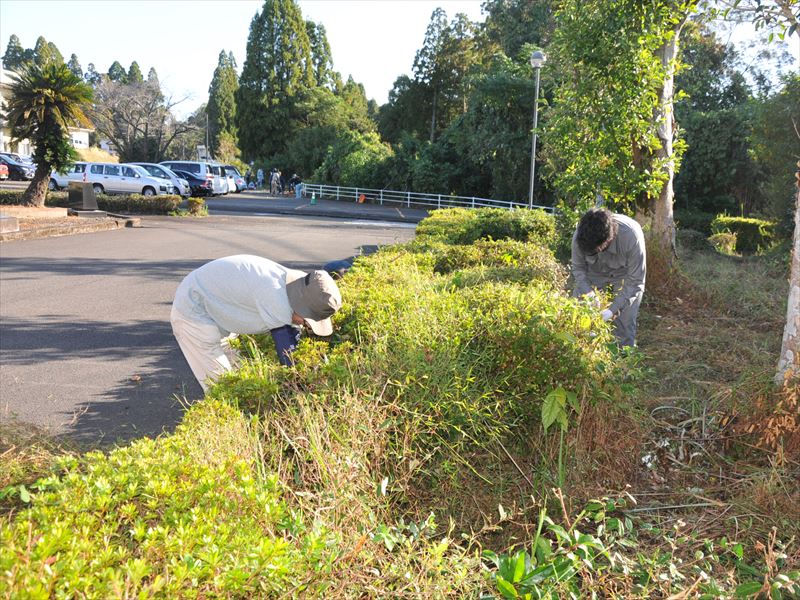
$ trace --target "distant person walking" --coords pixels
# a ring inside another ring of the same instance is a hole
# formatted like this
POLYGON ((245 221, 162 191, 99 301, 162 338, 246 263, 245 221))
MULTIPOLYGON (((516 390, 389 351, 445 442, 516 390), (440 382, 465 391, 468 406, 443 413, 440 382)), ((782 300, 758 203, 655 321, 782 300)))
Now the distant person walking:
POLYGON ((257 171, 257 188, 260 189, 263 187, 264 183, 264 173, 261 167, 257 171))
POLYGON ((601 312, 604 321, 613 321, 614 333, 620 346, 635 346, 638 312, 645 288, 646 262, 646 248, 641 226, 634 220, 624 215, 612 213, 606 209, 596 208, 586 212, 578 223, 572 242, 572 271, 575 282, 573 293, 575 297, 593 294, 595 289, 610 288, 614 296, 612 303, 601 312))
POLYGON ((235 255, 211 261, 188 274, 177 289, 172 307, 171 322, 175 338, 200 385, 207 391, 209 381, 232 369, 239 361, 238 355, 228 342, 231 334, 252 334, 270 331, 275 342, 281 364, 291 364, 291 353, 299 340, 300 328, 305 324, 318 336, 332 335, 333 328, 330 318, 343 305, 339 289, 329 273, 319 269, 308 273, 287 268, 269 259, 251 255, 235 255))
POLYGON ((272 171, 270 181, 270 194, 278 194, 279 189, 280 173, 277 169, 272 171))

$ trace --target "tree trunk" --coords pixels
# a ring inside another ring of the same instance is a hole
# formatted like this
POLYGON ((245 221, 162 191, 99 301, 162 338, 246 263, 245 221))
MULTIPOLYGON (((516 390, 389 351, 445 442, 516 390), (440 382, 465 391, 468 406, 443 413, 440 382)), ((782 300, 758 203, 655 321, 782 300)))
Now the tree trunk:
POLYGON ((22 204, 26 206, 44 207, 50 176, 50 166, 41 161, 37 166, 34 177, 26 190, 23 194, 22 200, 22 204))
POLYGON ((437 106, 437 97, 436 88, 434 87, 433 101, 432 106, 432 113, 430 133, 430 142, 433 143, 435 135, 436 114, 437 106))
POLYGON ((793 242, 790 275, 790 281, 786 323, 783 336, 782 344, 775 381, 776 385, 781 386, 791 377, 800 376, 800 188, 799 186, 796 196, 793 242))
POLYGON ((655 116, 658 125, 657 134, 661 143, 655 154, 656 161, 663 162, 667 178, 652 208, 652 221, 651 240, 661 251, 662 256, 670 263, 675 256, 675 236, 676 230, 673 213, 675 164, 674 160, 673 143, 675 132, 675 125, 673 108, 674 88, 674 74, 679 38, 683 25, 682 21, 675 29, 673 37, 660 48, 658 54, 665 71, 664 83, 659 96, 659 109, 655 116))

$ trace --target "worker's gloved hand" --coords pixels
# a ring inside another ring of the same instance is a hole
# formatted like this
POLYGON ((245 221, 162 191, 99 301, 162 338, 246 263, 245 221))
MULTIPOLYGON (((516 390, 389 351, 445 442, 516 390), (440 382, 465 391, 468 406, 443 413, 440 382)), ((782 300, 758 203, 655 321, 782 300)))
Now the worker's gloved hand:
POLYGON ((601 300, 598 294, 593 290, 583 295, 583 299, 591 306, 599 308, 601 300))
POLYGON ((604 309, 601 313, 601 315, 603 319, 603 321, 607 322, 611 320, 613 316, 613 314, 610 310, 606 309, 604 309))

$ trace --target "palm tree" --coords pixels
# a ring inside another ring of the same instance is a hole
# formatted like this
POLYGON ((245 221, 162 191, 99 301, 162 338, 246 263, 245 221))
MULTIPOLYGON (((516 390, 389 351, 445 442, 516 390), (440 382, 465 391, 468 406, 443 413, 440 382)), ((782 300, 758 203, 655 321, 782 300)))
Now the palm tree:
POLYGON ((69 142, 68 126, 88 120, 83 112, 83 106, 92 99, 92 89, 71 71, 65 63, 52 61, 40 66, 32 62, 19 66, 17 74, 11 74, 10 98, 7 102, 5 118, 15 139, 29 139, 35 146, 33 158, 37 166, 33 179, 23 195, 22 204, 43 207, 52 168, 63 172, 76 160, 77 154, 69 142))

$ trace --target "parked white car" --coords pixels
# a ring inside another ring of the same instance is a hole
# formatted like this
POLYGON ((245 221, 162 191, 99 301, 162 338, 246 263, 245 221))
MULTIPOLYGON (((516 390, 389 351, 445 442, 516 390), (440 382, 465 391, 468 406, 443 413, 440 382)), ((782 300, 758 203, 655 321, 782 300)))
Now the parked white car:
POLYGON ((80 161, 74 164, 65 174, 61 174, 56 171, 52 171, 49 182, 49 190, 58 190, 68 187, 69 181, 84 181, 84 176, 86 165, 87 163, 80 161))
POLYGON ((167 183, 163 180, 152 177, 143 169, 135 165, 87 162, 85 166, 85 170, 80 180, 91 183, 96 194, 141 194, 145 196, 164 195, 171 193, 167 183))
POLYGON ((173 189, 172 193, 180 195, 188 198, 191 194, 190 186, 187 180, 179 177, 169 168, 164 165, 153 163, 136 162, 130 164, 138 166, 144 169, 150 176, 165 180, 169 182, 173 189))

